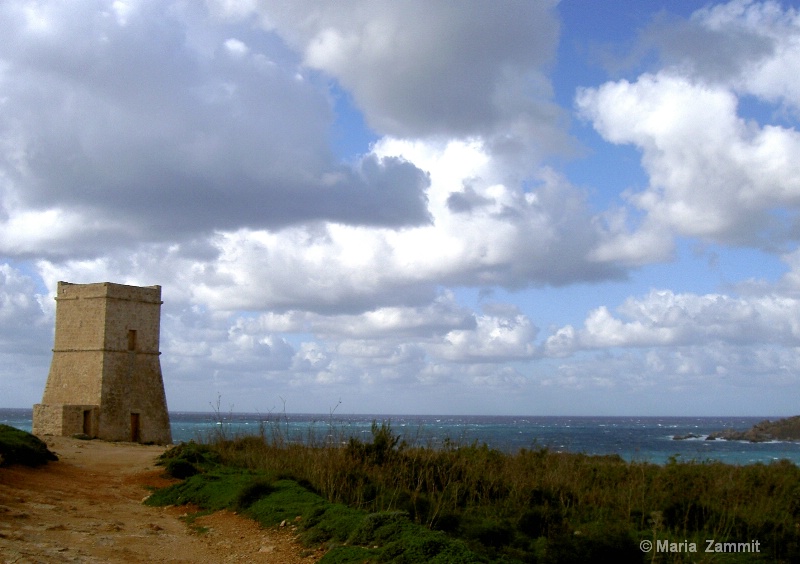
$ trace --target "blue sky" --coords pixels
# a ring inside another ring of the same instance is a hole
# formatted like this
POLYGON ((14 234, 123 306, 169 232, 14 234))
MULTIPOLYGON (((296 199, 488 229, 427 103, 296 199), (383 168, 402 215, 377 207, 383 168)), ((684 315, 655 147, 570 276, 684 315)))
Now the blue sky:
POLYGON ((786 415, 795 413, 800 383, 800 132, 800 15, 792 2, 561 2, 351 1, 348 10, 315 1, 79 1, 70 3, 11 0, 0 5, 0 28, 7 30, 0 56, 0 407, 28 406, 40 400, 50 363, 56 281, 163 285, 161 359, 170 410, 208 410, 217 398, 236 411, 330 412, 379 413, 602 415, 786 415))

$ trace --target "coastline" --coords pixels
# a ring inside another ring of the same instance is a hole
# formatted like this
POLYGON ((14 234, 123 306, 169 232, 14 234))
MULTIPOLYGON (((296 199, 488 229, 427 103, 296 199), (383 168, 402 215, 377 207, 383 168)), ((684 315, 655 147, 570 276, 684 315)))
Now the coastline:
MULTIPOLYGON (((616 454, 628 461, 644 461, 660 464, 666 463, 675 455, 681 460, 710 460, 736 465, 771 462, 785 458, 800 466, 800 443, 782 442, 751 443, 746 441, 706 441, 699 439, 675 441, 673 436, 692 434, 706 436, 721 429, 748 430, 766 417, 731 417, 529 416, 375 415, 321 414, 174 412, 170 413, 173 439, 175 443, 210 438, 223 431, 228 437, 259 434, 262 426, 269 437, 276 433, 293 442, 302 442, 309 439, 324 440, 332 433, 346 442, 347 437, 368 438, 372 420, 387 421, 410 444, 440 446, 446 437, 459 444, 486 443, 489 447, 508 453, 526 449, 545 447, 553 451, 603 455, 616 454)), ((0 422, 28 431, 31 424, 30 409, 0 409, 0 422)))

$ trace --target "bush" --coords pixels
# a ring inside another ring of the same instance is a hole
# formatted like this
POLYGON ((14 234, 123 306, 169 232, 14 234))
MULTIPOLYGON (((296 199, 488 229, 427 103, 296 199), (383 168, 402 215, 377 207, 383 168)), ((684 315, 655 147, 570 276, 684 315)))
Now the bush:
POLYGON ((200 473, 200 470, 194 464, 183 459, 171 459, 166 462, 165 467, 167 474, 174 478, 181 479, 185 479, 200 473))
POLYGON ((396 511, 386 512, 372 513, 363 518, 358 526, 349 537, 349 543, 359 545, 367 545, 382 544, 393 537, 402 533, 405 529, 414 528, 413 523, 409 520, 408 515, 404 512, 396 511))
POLYGON ((582 564, 586 562, 612 562, 624 564, 643 564, 646 556, 640 549, 638 544, 627 532, 612 528, 608 530, 588 531, 584 532, 578 531, 555 538, 548 544, 542 561, 549 564, 582 564))
POLYGON ((182 443, 166 451, 159 456, 157 464, 167 467, 172 462, 182 461, 193 465, 196 469, 205 468, 209 468, 219 464, 220 456, 218 452, 209 445, 203 444, 199 444, 193 441, 186 443, 182 443))
POLYGON ((217 510, 228 508, 235 508, 236 501, 240 496, 244 488, 251 484, 254 478, 254 473, 231 469, 219 468, 187 478, 185 481, 166 488, 158 490, 145 500, 145 504, 150 506, 179 505, 192 502, 204 509, 217 510))
POLYGON ((401 437, 393 434, 390 423, 382 423, 379 425, 374 420, 371 427, 372 443, 364 443, 358 439, 354 438, 350 438, 347 448, 348 453, 355 459, 361 462, 365 462, 379 466, 387 463, 393 459, 396 452, 401 451, 405 448, 406 444, 401 441, 401 437))
POLYGON ((262 479, 257 479, 244 487, 238 494, 235 501, 234 506, 237 511, 242 511, 247 509, 262 498, 267 496, 276 490, 269 481, 262 479))
POLYGON ((29 466, 37 466, 59 459, 56 455, 48 449, 46 444, 38 438, 31 434, 7 425, 0 424, 0 464, 4 465, 19 464, 29 466))

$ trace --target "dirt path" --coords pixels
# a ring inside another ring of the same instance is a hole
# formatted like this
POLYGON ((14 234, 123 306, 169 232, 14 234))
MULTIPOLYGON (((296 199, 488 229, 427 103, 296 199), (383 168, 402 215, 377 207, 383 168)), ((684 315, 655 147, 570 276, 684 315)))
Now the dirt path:
POLYGON ((292 528, 262 529, 254 522, 226 511, 196 519, 194 525, 208 528, 208 532, 199 534, 178 518, 187 512, 187 507, 151 508, 141 503, 148 494, 147 486, 164 486, 170 482, 161 477, 163 471, 154 465, 154 460, 165 448, 127 443, 114 443, 47 437, 49 449, 57 453, 60 460, 35 469, 20 467, 0 468, 0 563, 55 563, 160 562, 179 563, 210 562, 267 562, 282 563, 316 562, 321 556, 321 552, 310 552, 297 543, 292 528))

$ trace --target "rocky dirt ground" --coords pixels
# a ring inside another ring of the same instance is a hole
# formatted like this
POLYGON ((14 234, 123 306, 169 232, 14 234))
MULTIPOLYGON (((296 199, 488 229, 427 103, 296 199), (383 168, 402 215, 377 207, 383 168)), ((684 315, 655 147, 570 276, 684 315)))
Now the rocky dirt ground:
POLYGON ((0 563, 51 563, 78 562, 87 564, 117 562, 192 563, 196 562, 299 563, 316 562, 323 552, 307 550, 297 542, 294 528, 261 529, 255 522, 226 511, 198 518, 191 526, 179 518, 193 511, 190 507, 150 508, 141 503, 148 494, 147 486, 163 486, 171 483, 153 463, 164 447, 47 437, 46 443, 61 459, 38 468, 14 467, 0 468, 0 563), (202 526, 207 532, 197 532, 202 526))

